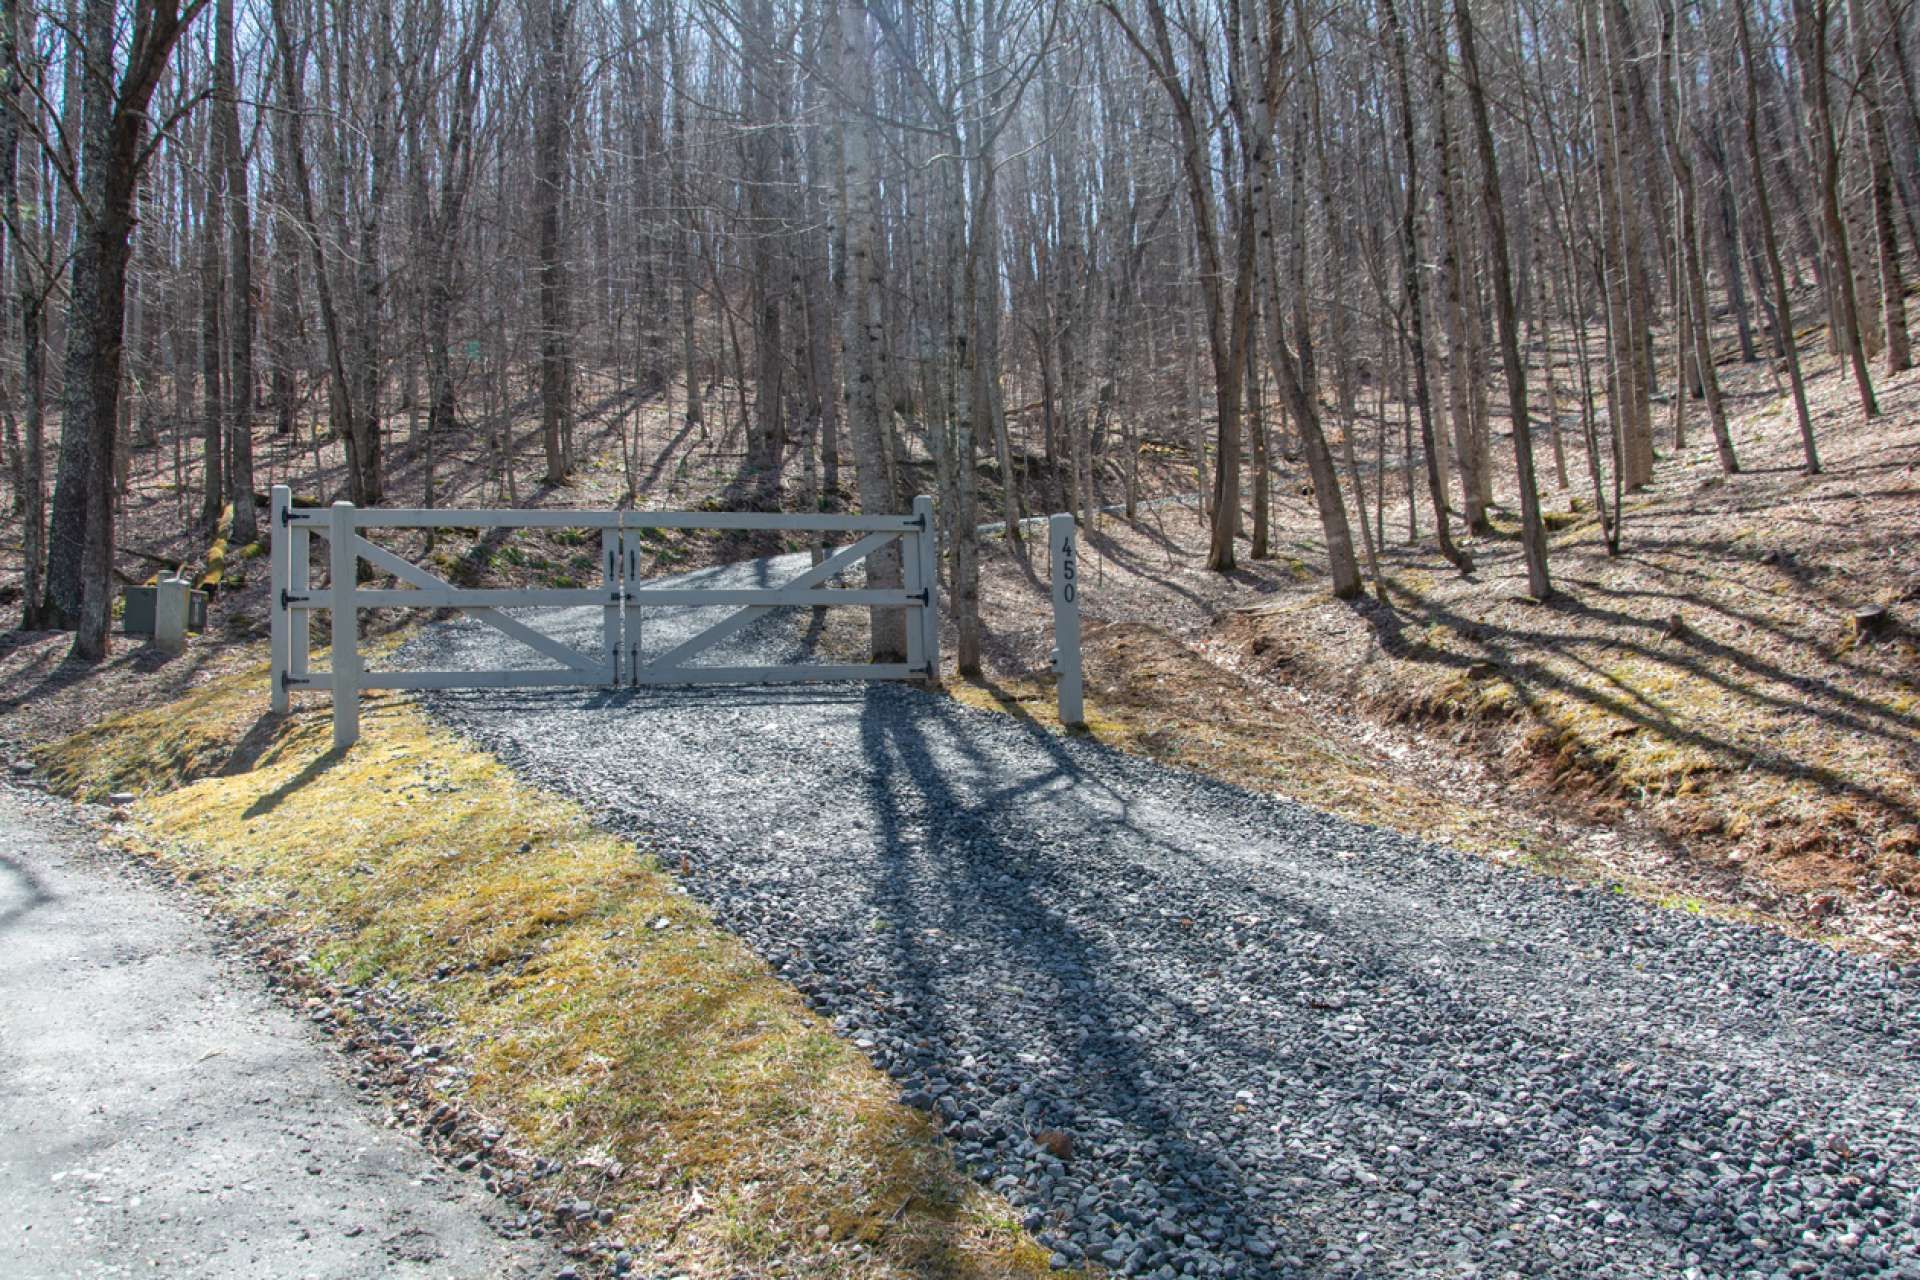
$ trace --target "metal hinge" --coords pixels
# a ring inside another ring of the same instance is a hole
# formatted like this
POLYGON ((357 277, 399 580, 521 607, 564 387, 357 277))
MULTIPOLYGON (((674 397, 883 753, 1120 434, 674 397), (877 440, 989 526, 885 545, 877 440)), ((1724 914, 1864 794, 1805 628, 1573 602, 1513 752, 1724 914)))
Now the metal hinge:
POLYGON ((281 676, 282 687, 303 686, 311 684, 312 680, 306 677, 295 677, 288 673, 283 672, 281 676))
POLYGON ((305 603, 311 600, 311 595, 291 595, 287 588, 282 588, 280 594, 280 606, 282 610, 286 610, 296 603, 305 603))
POLYGON ((912 519, 914 526, 923 532, 927 530, 929 522, 927 514, 925 511, 916 513, 912 519))
POLYGON ((916 594, 909 594, 909 601, 916 600, 921 607, 931 607, 931 588, 924 588, 916 594))

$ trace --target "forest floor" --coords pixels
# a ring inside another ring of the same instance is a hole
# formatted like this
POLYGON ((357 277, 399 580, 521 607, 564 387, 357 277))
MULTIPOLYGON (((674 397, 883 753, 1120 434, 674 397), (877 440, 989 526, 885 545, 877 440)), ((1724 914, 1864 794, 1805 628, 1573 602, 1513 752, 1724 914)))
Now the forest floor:
MULTIPOLYGON (((1768 920, 1801 935, 1910 956, 1920 950, 1920 379, 1914 372, 1881 383, 1882 418, 1864 423, 1844 382, 1830 371, 1810 387, 1824 474, 1804 476, 1792 407, 1753 368, 1733 398, 1742 474, 1721 476, 1700 410, 1688 448, 1664 449, 1653 486, 1627 497, 1622 553, 1609 557, 1579 469, 1572 488, 1547 491, 1556 596, 1544 606, 1529 600, 1513 510, 1497 507, 1491 535, 1467 540, 1476 571, 1464 577, 1392 528, 1381 557, 1386 599, 1333 600, 1312 502, 1277 485, 1273 557, 1219 576, 1204 569, 1205 527, 1191 508, 1163 507, 1134 526, 1107 516, 1083 540, 1090 731, 1138 751, 1346 815, 1700 910, 1768 920), (1882 606, 1890 617, 1874 634, 1855 634, 1852 612, 1882 606)), ((1052 713, 1046 666, 1048 607, 1044 560, 997 542, 986 562, 987 680, 961 695, 1045 718, 1052 713)))
MULTIPOLYGON (((1622 554, 1608 557, 1571 431, 1572 486, 1547 489, 1557 596, 1545 606, 1528 601, 1510 504, 1496 507, 1493 533, 1467 540, 1477 571, 1457 576, 1424 544, 1406 543, 1404 507, 1392 472, 1382 564, 1387 603, 1331 599, 1314 508, 1284 472, 1275 487, 1273 557, 1218 576, 1202 566, 1206 532, 1190 506, 1156 506, 1132 525, 1108 515, 1085 536, 1088 685, 1093 732, 1131 750, 1350 816, 1563 874, 1595 879, 1692 909, 1766 918, 1796 933, 1908 955, 1920 952, 1920 667, 1913 623, 1920 581, 1920 373, 1882 381, 1883 418, 1865 424, 1830 364, 1810 379, 1825 474, 1804 477, 1791 407, 1760 366, 1724 366, 1744 473, 1722 478, 1698 407, 1686 449, 1664 448, 1652 487, 1628 496, 1622 554), (1855 637, 1850 612, 1875 603, 1892 615, 1879 635, 1855 637)), ((441 504, 615 507, 635 485, 649 507, 742 506, 739 450, 716 392, 708 433, 684 426, 673 402, 635 396, 593 385, 579 426, 580 473, 565 486, 504 485, 493 447, 476 431, 435 460, 441 504)), ((229 550, 208 636, 177 660, 116 634, 112 659, 96 668, 65 662, 65 636, 0 634, 0 750, 19 752, 131 707, 155 705, 264 657, 266 565, 260 544, 229 550)), ((1043 554, 994 537, 984 555, 985 680, 951 685, 962 699, 1047 719, 1048 605, 1043 554)), ((462 583, 574 585, 594 572, 595 552, 570 530, 529 530, 396 546, 462 583)), ((120 569, 136 582, 164 560, 206 567, 211 535, 183 530, 198 496, 167 450, 135 452, 120 569)), ((341 487, 339 447, 261 434, 257 478, 320 501, 341 487)), ((664 537, 653 549, 658 573, 796 548, 740 534, 664 537)), ((425 458, 396 421, 390 502, 419 501, 425 458)), ((1192 488, 1192 474, 1177 456, 1142 452, 1148 495, 1192 488)), ((530 472, 540 448, 531 406, 517 416, 515 455, 530 472)), ((907 488, 930 489, 923 458, 908 464, 907 488)), ((863 640, 851 615, 834 629, 848 650, 863 640)), ((988 476, 982 514, 998 512, 998 491, 988 476)), ((407 624, 398 616, 372 620, 375 632, 407 624)), ((1542 475, 1552 477, 1551 452, 1539 439, 1542 475)), ((0 601, 18 593, 8 564, 0 601)))

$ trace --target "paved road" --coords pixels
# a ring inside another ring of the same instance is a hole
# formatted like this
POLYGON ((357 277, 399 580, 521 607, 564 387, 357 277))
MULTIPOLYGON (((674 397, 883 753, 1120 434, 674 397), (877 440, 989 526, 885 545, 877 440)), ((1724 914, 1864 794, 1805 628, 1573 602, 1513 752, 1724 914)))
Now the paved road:
POLYGON ((498 1277, 553 1275, 563 1262, 539 1243, 505 1239, 489 1224, 513 1211, 391 1130, 341 1082, 330 1051, 269 995, 257 974, 223 958, 207 923, 98 854, 52 802, 0 785, 0 1277, 17 1280, 140 1275, 253 1278, 498 1277))
MULTIPOLYGON (((909 687, 436 694, 428 705, 532 779, 571 792, 613 827, 691 866, 690 887, 901 1083, 906 1100, 942 1115, 959 1161, 1014 1199, 1064 1263, 1087 1256, 1136 1276, 1920 1276, 1920 973, 1559 883, 1163 768, 909 687)), ((402 661, 433 667, 517 662, 517 647, 476 624, 451 623, 416 643, 402 661)), ((658 653, 715 614, 664 610, 646 623, 647 650, 658 653)), ((764 626, 741 636, 725 660, 790 655, 795 630, 764 626)), ((699 575, 727 586, 781 579, 796 567, 792 558, 699 575)), ((550 628, 587 648, 597 641, 598 611, 562 614, 550 628)))

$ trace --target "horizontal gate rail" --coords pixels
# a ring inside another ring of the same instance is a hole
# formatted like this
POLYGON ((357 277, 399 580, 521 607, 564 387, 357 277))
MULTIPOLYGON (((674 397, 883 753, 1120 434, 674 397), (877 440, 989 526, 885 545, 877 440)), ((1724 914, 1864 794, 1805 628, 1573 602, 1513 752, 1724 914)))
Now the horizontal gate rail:
MULTIPOLYGON (((603 605, 613 598, 608 591, 599 589, 465 589, 447 587, 430 589, 360 589, 349 593, 351 606, 360 609, 383 608, 417 608, 440 609, 564 607, 603 605)), ((320 607, 333 608, 333 603, 323 600, 320 607)))
POLYGON ((902 680, 924 678, 924 670, 905 663, 895 664, 807 664, 788 667, 690 667, 646 676, 640 683, 652 685, 739 684, 772 684, 879 679, 902 680))
MULTIPOLYGON (((674 588, 637 590, 624 593, 625 600, 647 606, 754 606, 763 608, 829 606, 917 606, 925 603, 922 590, 841 588, 814 590, 779 588, 739 588, 717 589, 674 588)), ((601 606, 621 595, 597 589, 463 589, 447 587, 410 589, 369 589, 352 592, 352 606, 361 609, 405 607, 478 611, 505 608, 601 606)), ((287 608, 320 612, 334 607, 329 593, 301 598, 288 598, 287 608)))
MULTIPOLYGON (((461 670, 449 671, 361 671, 355 684, 362 690, 430 690, 590 686, 604 682, 582 679, 579 672, 568 670, 535 669, 484 671, 461 670)), ((322 671, 313 673, 296 683, 296 687, 309 691, 330 691, 335 689, 333 672, 322 671)))
POLYGON ((357 739, 361 690, 501 689, 522 687, 776 683, 815 681, 936 679, 939 668, 935 535, 931 498, 916 498, 911 515, 842 515, 729 512, 692 512, 360 509, 342 501, 326 509, 295 509, 288 486, 275 486, 272 497, 272 708, 285 713, 292 688, 329 692, 332 696, 335 746, 342 749, 357 739), (360 535, 364 529, 561 528, 602 530, 602 586, 561 589, 462 588, 360 535), (643 531, 670 528, 854 533, 864 535, 784 583, 762 587, 644 586, 638 577, 643 531), (692 659, 781 607, 835 607, 906 610, 906 661, 870 664, 694 665, 692 659), (359 647, 359 613, 380 608, 457 609, 556 664, 558 668, 455 671, 365 671, 359 647), (659 607, 733 607, 736 611, 647 662, 642 650, 644 610, 659 607), (588 654, 502 610, 585 607, 604 611, 598 650, 588 654), (833 587, 825 585, 853 565, 898 547, 901 587, 833 587), (320 610, 330 614, 332 669, 310 671, 310 617, 320 610), (310 587, 311 538, 317 533, 328 542, 330 583, 323 591, 310 587), (405 585, 362 589, 357 580, 361 560, 405 585))
MULTIPOLYGON (((682 529, 804 531, 833 532, 918 531, 915 516, 887 515, 842 515, 797 513, 604 511, 519 509, 473 510, 354 508, 350 528, 417 529, 473 528, 682 529)), ((330 509, 289 507, 282 523, 302 523, 331 528, 330 509)))

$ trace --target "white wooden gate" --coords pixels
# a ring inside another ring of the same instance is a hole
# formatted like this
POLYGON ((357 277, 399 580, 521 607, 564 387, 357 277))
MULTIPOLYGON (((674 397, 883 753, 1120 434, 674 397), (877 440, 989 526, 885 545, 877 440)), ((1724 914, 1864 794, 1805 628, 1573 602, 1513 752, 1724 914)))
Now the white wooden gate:
POLYGON ((272 489, 272 708, 287 711, 291 689, 331 691, 335 746, 345 747, 357 740, 360 690, 661 685, 891 679, 934 680, 939 668, 935 543, 931 497, 915 498, 911 515, 851 515, 614 511, 358 509, 344 501, 325 509, 296 509, 288 486, 272 489), (463 589, 367 539, 365 529, 484 528, 598 529, 601 537, 599 586, 579 589, 463 589), (670 528, 858 534, 856 540, 779 586, 756 588, 649 586, 639 577, 643 531, 670 528), (907 609, 907 653, 903 663, 700 666, 693 658, 781 607, 851 606, 907 609), (531 670, 367 671, 360 651, 358 611, 371 608, 458 609, 559 665, 531 670), (656 656, 644 650, 644 610, 661 606, 735 606, 738 611, 656 656), (588 653, 552 637, 502 610, 520 608, 601 607, 603 619, 599 647, 588 653), (835 576, 898 541, 903 585, 896 589, 835 588, 827 585, 835 576), (331 670, 311 671, 308 613, 327 610, 331 625, 331 670), (329 542, 329 586, 318 590, 310 585, 311 538, 317 533, 329 542), (402 588, 361 589, 356 580, 361 559, 405 584, 402 588))

